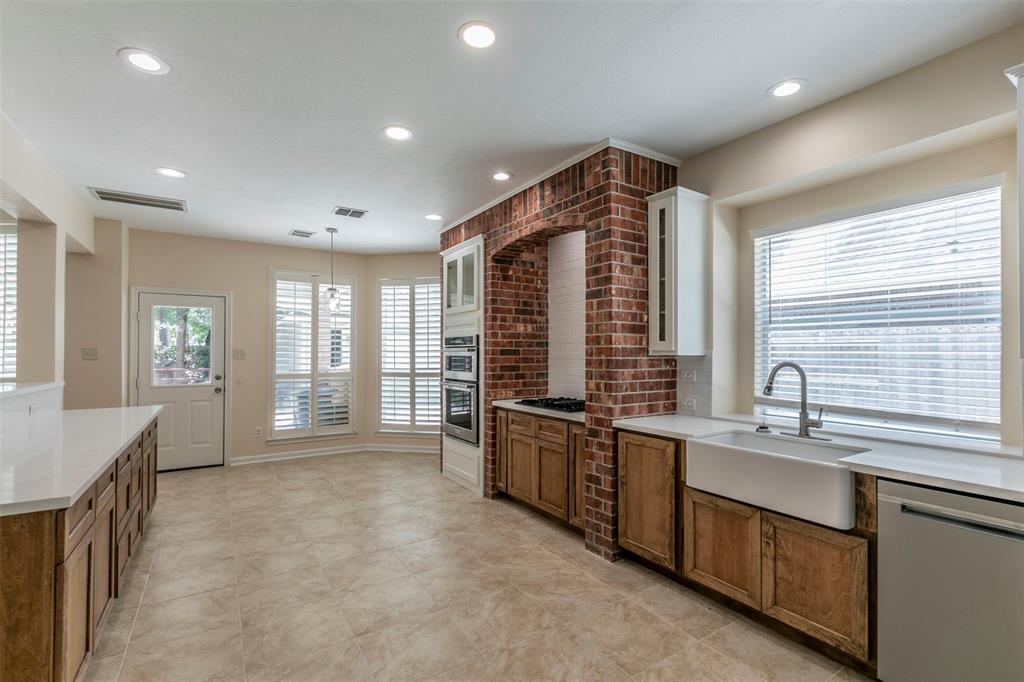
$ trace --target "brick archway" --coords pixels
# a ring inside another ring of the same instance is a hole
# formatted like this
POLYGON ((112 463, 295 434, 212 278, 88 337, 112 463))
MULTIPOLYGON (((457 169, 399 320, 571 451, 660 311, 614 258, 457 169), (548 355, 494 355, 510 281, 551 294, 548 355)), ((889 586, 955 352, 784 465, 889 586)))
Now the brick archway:
POLYGON ((495 495, 496 419, 493 400, 547 394, 547 240, 578 229, 586 232, 586 502, 586 548, 610 560, 617 558, 617 452, 611 435, 614 418, 676 411, 675 359, 647 356, 647 248, 646 196, 675 185, 675 167, 610 146, 538 183, 442 234, 442 250, 480 234, 485 234, 484 365, 485 388, 482 433, 484 448, 484 491, 489 496, 495 495))

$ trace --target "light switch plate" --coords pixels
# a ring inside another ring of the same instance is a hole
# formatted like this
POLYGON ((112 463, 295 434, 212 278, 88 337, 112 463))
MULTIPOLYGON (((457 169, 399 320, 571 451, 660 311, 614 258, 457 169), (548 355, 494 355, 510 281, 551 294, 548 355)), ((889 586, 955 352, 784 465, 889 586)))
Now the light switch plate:
POLYGON ((237 348, 232 350, 232 359, 237 360, 246 360, 246 349, 239 349, 237 348))
POLYGON ((679 371, 679 381, 690 382, 696 382, 696 373, 695 369, 691 368, 681 368, 679 371))
POLYGON ((252 438, 262 438, 263 434, 263 428, 258 426, 252 428, 252 438))
POLYGON ((681 408, 688 410, 695 410, 696 403, 695 399, 691 398, 681 400, 681 408))
POLYGON ((81 359, 85 361, 95 361, 99 359, 98 348, 92 347, 81 347, 81 359))

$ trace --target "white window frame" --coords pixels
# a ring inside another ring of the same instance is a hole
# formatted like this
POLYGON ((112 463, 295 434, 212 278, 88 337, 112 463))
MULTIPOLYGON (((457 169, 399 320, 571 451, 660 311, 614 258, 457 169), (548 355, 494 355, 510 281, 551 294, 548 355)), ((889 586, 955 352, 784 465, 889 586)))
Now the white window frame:
MULTIPOLYGON (((400 278, 382 278, 378 280, 377 292, 378 316, 377 327, 378 349, 377 358, 378 380, 377 392, 378 396, 377 413, 378 433, 421 435, 438 435, 440 431, 440 424, 422 426, 415 423, 415 380, 417 374, 428 375, 428 372, 416 372, 415 367, 415 298, 414 287, 418 284, 438 284, 440 289, 440 315, 444 317, 445 294, 442 279, 438 276, 415 276, 400 278), (380 307, 380 296, 384 286, 411 286, 413 290, 410 300, 410 358, 413 368, 408 372, 384 371, 383 366, 383 336, 382 331, 383 311, 380 307), (385 376, 409 376, 410 380, 411 417, 412 423, 405 425, 382 421, 383 395, 382 384, 385 376)), ((441 383, 441 366, 443 362, 439 356, 439 366, 437 372, 438 383, 441 383)), ((443 392, 439 396, 439 412, 443 412, 443 392)))
POLYGON ((312 338, 310 376, 311 382, 310 411, 310 427, 306 429, 296 429, 279 432, 275 430, 275 384, 278 377, 276 370, 276 282, 280 280, 312 283, 315 297, 317 285, 332 282, 330 273, 272 269, 269 274, 268 287, 268 335, 269 341, 266 428, 266 441, 320 440, 357 434, 358 388, 357 366, 358 331, 357 327, 358 301, 357 281, 355 277, 335 274, 335 284, 351 286, 351 397, 349 407, 349 424, 338 427, 316 427, 318 369, 317 356, 319 341, 319 301, 313 300, 311 334, 312 338))
MULTIPOLYGON (((941 418, 814 403, 813 409, 823 408, 825 420, 835 424, 872 428, 908 433, 939 436, 954 436, 989 441, 999 441, 1002 423, 1002 414, 998 423, 967 422, 941 418)), ((790 223, 753 230, 749 233, 752 242, 760 238, 789 233, 830 223, 913 206, 982 190, 994 189, 1003 190, 1002 175, 993 175, 894 199, 812 217, 790 223)), ((770 417, 797 418, 799 401, 764 396, 757 382, 757 358, 752 358, 754 377, 754 414, 770 417)), ((755 281, 751 287, 752 309, 755 316, 758 303, 755 281)), ((1001 248, 1000 262, 1001 282, 1005 282, 1005 265, 1001 248)), ((756 333, 756 320, 751 320, 754 327, 751 350, 755 350, 758 339, 756 333)), ((1000 226, 1000 240, 1006 239, 1003 228, 1005 217, 1001 215, 1000 226)), ((1001 319, 1001 338, 1008 332, 1005 320, 1001 319)), ((1014 389, 1001 384, 1000 392, 1014 389)), ((1005 197, 1000 204, 1001 212, 1005 209, 1005 197)), ((1001 342, 1001 353, 1006 344, 1001 342)))

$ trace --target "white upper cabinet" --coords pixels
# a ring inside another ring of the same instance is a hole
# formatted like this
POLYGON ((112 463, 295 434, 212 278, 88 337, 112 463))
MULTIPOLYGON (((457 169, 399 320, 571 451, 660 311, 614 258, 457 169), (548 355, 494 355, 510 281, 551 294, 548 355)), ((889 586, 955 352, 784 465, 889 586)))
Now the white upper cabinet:
POLYGON ((648 197, 649 351, 651 355, 700 356, 705 355, 705 305, 706 299, 705 252, 708 206, 708 196, 680 187, 675 187, 648 197))
POLYGON ((478 310, 480 304, 482 242, 475 240, 471 243, 454 248, 443 254, 444 282, 444 310, 446 314, 456 314, 478 310))

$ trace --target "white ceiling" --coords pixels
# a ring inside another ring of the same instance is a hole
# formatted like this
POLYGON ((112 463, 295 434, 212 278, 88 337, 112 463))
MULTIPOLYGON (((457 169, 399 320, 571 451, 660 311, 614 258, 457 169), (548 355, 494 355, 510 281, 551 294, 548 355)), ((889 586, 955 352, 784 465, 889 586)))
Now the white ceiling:
POLYGON ((495 3, 134 2, 2 3, 0 13, 0 107, 98 216, 124 219, 133 227, 326 248, 325 225, 340 227, 339 249, 356 253, 436 250, 438 225, 422 218, 433 211, 453 220, 607 136, 683 158, 870 84, 1015 23, 1024 17, 1020 1, 722 2, 517 2, 495 3), (99 202, 86 191, 88 185, 186 199, 191 209, 185 214, 99 202), (126 45, 150 50, 170 63, 170 74, 154 78, 128 68, 114 53, 126 45), (472 50, 456 42, 456 28, 471 18, 488 21, 497 29, 498 41, 489 50, 472 50), (784 101, 764 96, 767 86, 791 76, 808 79, 806 90, 784 101), (384 140, 381 129, 398 122, 416 131, 411 143, 384 140), (370 210, 361 221, 333 217, 329 211, 338 204, 370 210), (190 177, 177 181, 153 175, 155 165, 185 169, 190 177), (290 228, 319 229, 309 242, 287 237, 290 228), (500 167, 516 174, 510 183, 495 183, 489 175, 500 167))

